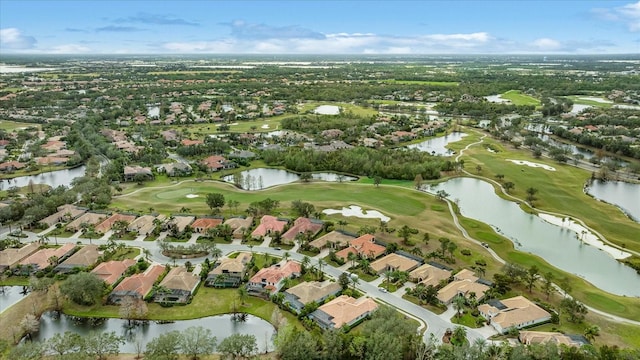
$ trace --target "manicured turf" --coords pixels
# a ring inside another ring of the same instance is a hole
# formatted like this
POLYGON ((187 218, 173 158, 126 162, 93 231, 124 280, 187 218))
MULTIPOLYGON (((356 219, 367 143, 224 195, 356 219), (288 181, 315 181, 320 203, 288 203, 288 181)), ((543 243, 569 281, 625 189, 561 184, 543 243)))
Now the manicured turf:
POLYGON ((34 127, 40 129, 40 125, 39 124, 29 123, 18 122, 7 120, 0 120, 0 129, 4 130, 9 131, 16 129, 34 127))
POLYGON ((532 105, 536 106, 540 104, 540 100, 537 99, 525 94, 518 90, 511 90, 501 94, 501 98, 509 100, 515 105, 532 105))
MULTIPOLYGON (((574 95, 569 97, 573 102, 575 104, 588 105, 596 107, 609 108, 614 104, 610 103, 600 102, 592 100, 587 99, 583 99, 580 97, 586 97, 588 96, 580 95, 574 95)), ((594 96, 592 97, 596 97, 598 96, 594 96)))
POLYGON ((394 79, 390 80, 384 80, 381 82, 393 84, 414 85, 425 85, 432 86, 453 87, 460 85, 458 82, 436 81, 411 80, 397 80, 394 79))

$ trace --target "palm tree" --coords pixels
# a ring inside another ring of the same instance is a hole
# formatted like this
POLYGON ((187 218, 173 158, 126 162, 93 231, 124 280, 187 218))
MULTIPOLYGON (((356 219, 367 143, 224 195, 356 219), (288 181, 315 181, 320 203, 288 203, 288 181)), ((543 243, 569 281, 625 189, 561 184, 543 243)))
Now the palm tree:
POLYGON ((539 190, 533 187, 530 187, 526 189, 527 196, 527 200, 531 203, 536 199, 535 196, 535 195, 538 191, 539 190))
POLYGON ((584 333, 585 338, 591 342, 595 339, 596 336, 600 336, 599 335, 600 328, 596 325, 592 325, 587 328, 584 333))
POLYGON ((453 304, 452 302, 453 307, 456 311, 456 315, 459 319, 460 318, 466 302, 465 298, 461 295, 457 295, 453 300, 453 304))
POLYGON ((222 250, 219 248, 214 244, 210 251, 210 254, 213 258, 215 263, 222 255, 222 250))
POLYGON ((306 269, 308 269, 310 263, 310 259, 309 257, 305 255, 303 258, 301 263, 303 272, 306 272, 306 269))
POLYGON ((355 253, 350 252, 347 257, 348 260, 351 261, 351 266, 352 268, 355 267, 355 263, 357 259, 357 257, 355 253))
POLYGON ((287 251, 285 251, 283 255, 283 260, 286 261, 289 259, 290 255, 291 254, 287 251))
POLYGON ((343 220, 339 220, 338 222, 338 226, 339 225, 341 230, 344 230, 344 225, 345 227, 348 223, 347 221, 343 220))
POLYGON ((326 264, 323 259, 319 259, 318 262, 318 278, 321 279, 323 278, 322 267, 322 266, 326 264))
POLYGON ((246 287, 244 286, 242 286, 238 288, 238 293, 239 299, 243 307, 248 296, 248 291, 246 287))

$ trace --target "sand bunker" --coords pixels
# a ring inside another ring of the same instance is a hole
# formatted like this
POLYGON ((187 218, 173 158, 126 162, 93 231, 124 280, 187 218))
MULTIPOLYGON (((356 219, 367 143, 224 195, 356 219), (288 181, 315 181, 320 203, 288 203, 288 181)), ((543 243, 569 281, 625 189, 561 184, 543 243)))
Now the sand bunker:
POLYGON ((606 244, 599 238, 585 227, 571 219, 565 219, 564 222, 562 218, 552 215, 543 213, 539 213, 538 216, 545 221, 552 224, 566 228, 576 233, 577 239, 584 242, 584 243, 595 247, 607 253, 615 259, 623 259, 631 256, 631 254, 606 244))
POLYGON ((340 107, 333 105, 322 105, 317 107, 314 111, 314 113, 324 115, 338 115, 340 112, 340 107))
POLYGON ((196 198, 200 196, 196 194, 195 194, 187 194, 186 197, 189 198, 196 198))
POLYGON ((378 211, 374 210, 363 211, 361 207, 353 205, 348 207, 344 207, 340 210, 334 209, 326 209, 321 212, 329 215, 334 214, 341 214, 344 216, 348 217, 352 216, 360 218, 377 218, 384 222, 390 221, 390 217, 384 215, 378 211))
POLYGON ((553 167, 543 164, 536 163, 522 160, 515 160, 507 159, 507 161, 510 161, 518 165, 525 165, 531 167, 539 167, 549 171, 555 171, 557 170, 553 167))
POLYGON ((260 127, 263 129, 268 129, 271 127, 267 124, 265 124, 260 127))

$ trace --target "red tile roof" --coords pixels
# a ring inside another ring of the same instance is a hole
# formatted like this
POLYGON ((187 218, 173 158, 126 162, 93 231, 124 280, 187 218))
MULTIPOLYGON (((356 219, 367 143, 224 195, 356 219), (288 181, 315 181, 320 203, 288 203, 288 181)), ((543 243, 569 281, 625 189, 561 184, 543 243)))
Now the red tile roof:
POLYGON ((259 224, 256 229, 252 232, 252 236, 256 237, 263 236, 273 232, 278 232, 282 233, 282 232, 287 224, 287 221, 281 220, 273 216, 268 215, 264 215, 261 219, 259 224))
POLYGON ((191 225, 191 227, 197 231, 201 229, 203 230, 199 232, 206 232, 209 228, 213 228, 221 224, 223 220, 219 218, 197 218, 191 225))
POLYGON ((91 272, 100 278, 104 281, 109 285, 113 285, 124 273, 128 268, 136 263, 136 261, 132 259, 127 259, 120 261, 111 261, 100 264, 94 268, 91 272))
POLYGON ((336 256, 346 260, 349 253, 355 253, 361 256, 372 258, 376 258, 382 255, 386 250, 386 248, 380 245, 374 243, 374 236, 369 234, 365 234, 355 239, 350 242, 350 246, 336 253, 336 256))
POLYGON ((128 291, 136 292, 144 298, 151 290, 157 279, 161 276, 165 269, 163 265, 157 265, 152 265, 152 266, 143 273, 133 275, 124 279, 113 291, 115 292, 128 291))
POLYGON ((310 232, 314 235, 318 233, 322 228, 322 222, 318 221, 313 221, 308 218, 300 217, 295 220, 293 225, 282 237, 287 240, 293 241, 298 234, 310 232))

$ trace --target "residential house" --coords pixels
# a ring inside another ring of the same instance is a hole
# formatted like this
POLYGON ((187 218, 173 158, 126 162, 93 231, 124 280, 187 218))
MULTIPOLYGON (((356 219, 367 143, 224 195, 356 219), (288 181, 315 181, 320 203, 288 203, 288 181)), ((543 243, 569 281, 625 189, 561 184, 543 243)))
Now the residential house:
POLYGON ((39 221, 39 222, 48 226, 52 226, 60 222, 65 222, 70 221, 77 218, 83 214, 87 212, 88 209, 75 206, 76 205, 67 204, 58 207, 57 212, 39 221))
POLYGON ((177 131, 172 129, 172 130, 161 131, 161 135, 162 136, 165 142, 177 142, 179 139, 179 135, 177 131))
POLYGON ((387 271, 395 271, 408 272, 418 267, 420 264, 419 262, 409 258, 399 255, 395 253, 391 253, 382 258, 375 261, 370 264, 371 267, 378 275, 387 271))
POLYGON ((104 262, 97 265, 91 272, 93 274, 104 281, 108 285, 112 285, 116 283, 123 275, 128 268, 134 265, 136 261, 132 259, 125 259, 121 261, 114 261, 104 262))
POLYGON ((410 272, 409 276, 412 281, 423 284, 426 286, 432 286, 437 287, 442 281, 447 280, 451 277, 452 271, 444 268, 444 267, 435 266, 431 264, 425 264, 421 266, 410 272))
POLYGON ((313 238, 322 230, 324 222, 320 220, 315 219, 311 219, 303 217, 300 217, 295 220, 293 224, 282 236, 283 241, 286 243, 295 243, 296 237, 300 234, 305 235, 309 235, 313 238))
POLYGON ((140 299, 146 298, 152 290, 154 284, 165 271, 165 266, 156 264, 151 266, 143 273, 136 274, 125 278, 119 283, 109 296, 109 302, 115 304, 119 304, 125 297, 129 296, 140 299))
POLYGON ((558 345, 563 345, 571 347, 582 347, 580 346, 590 344, 582 335, 569 335, 557 332, 526 331, 519 331, 519 339, 522 344, 526 345, 541 344, 552 343, 558 345))
POLYGON ((136 232, 140 235, 149 235, 155 228, 157 224, 162 224, 167 218, 163 215, 154 216, 152 215, 144 215, 137 218, 130 223, 126 231, 132 232, 136 232))
POLYGON ((223 218, 215 218, 203 217, 195 220, 191 225, 194 231, 201 234, 207 234, 208 230, 214 228, 219 225, 223 223, 223 218))
POLYGON ((505 333, 513 328, 520 329, 551 320, 551 314, 534 303, 522 296, 517 296, 512 298, 501 300, 492 300, 485 304, 478 306, 478 310, 482 316, 486 318, 493 327, 500 333, 505 333))
POLYGON ((374 259, 382 255, 387 249, 383 246, 376 244, 374 236, 370 234, 365 234, 351 241, 348 247, 336 253, 336 256, 344 261, 348 261, 348 254, 353 253, 361 257, 370 259, 374 259))
POLYGON ((315 311, 308 316, 317 323, 322 329, 339 329, 346 325, 351 327, 368 316, 378 308, 377 302, 367 297, 362 297, 357 299, 345 295, 341 295, 335 299, 321 306, 315 311))
POLYGON ((22 169, 26 167, 26 164, 16 161, 8 161, 10 162, 6 162, 0 163, 0 171, 7 172, 11 172, 13 171, 22 169))
POLYGON ((288 304, 293 311, 298 314, 303 310, 304 306, 312 302, 318 304, 322 304, 325 300, 331 296, 337 295, 342 289, 339 283, 327 281, 321 282, 314 281, 312 282, 303 282, 289 289, 284 292, 285 298, 284 302, 288 304))
POLYGON ((187 271, 186 267, 176 267, 171 269, 160 283, 159 285, 161 290, 156 292, 154 295, 154 302, 165 303, 188 303, 190 300, 195 290, 200 282, 200 277, 196 274, 187 271))
POLYGON ((184 232, 188 226, 192 224, 195 219, 195 216, 185 216, 177 215, 175 216, 171 216, 165 224, 168 228, 175 228, 175 232, 179 234, 184 232))
POLYGON ((150 168, 135 165, 133 166, 125 166, 123 171, 124 181, 135 181, 138 176, 148 180, 149 179, 153 179, 153 174, 150 168))
POLYGON ((61 261, 63 261, 72 254, 76 247, 76 244, 68 243, 56 248, 49 248, 41 249, 19 262, 21 270, 19 272, 22 274, 31 274, 44 269, 51 265, 56 265, 61 261), (56 263, 51 263, 51 259, 56 259, 56 263))
POLYGON ((58 166, 65 165, 69 159, 65 157, 45 156, 47 157, 39 157, 35 158, 35 160, 38 165, 47 166, 49 165, 54 166, 58 166))
POLYGON ((61 273, 66 273, 70 272, 74 269, 86 269, 94 265, 98 260, 102 252, 98 250, 98 245, 86 245, 62 262, 56 266, 54 270, 61 273))
POLYGON ((236 258, 224 258, 219 260, 214 264, 214 268, 208 274, 205 283, 206 286, 219 287, 238 287, 246 275, 247 265, 252 260, 252 254, 243 252, 240 252, 236 258))
POLYGON ((245 232, 252 227, 253 217, 241 218, 243 217, 238 217, 234 218, 227 219, 223 224, 228 225, 233 229, 233 238, 238 239, 242 239, 245 232))
POLYGON ((122 222, 126 223, 127 227, 137 217, 134 215, 130 215, 120 214, 116 213, 111 216, 95 226, 95 232, 97 233, 104 234, 109 231, 116 222, 122 222))
POLYGON ((249 281, 247 287, 250 293, 261 294, 272 294, 277 292, 282 288, 284 280, 286 279, 300 276, 301 272, 301 265, 298 263, 290 260, 286 262, 276 264, 270 267, 264 268, 258 271, 249 281))
POLYGON ((206 167, 207 171, 211 172, 220 171, 220 170, 233 168, 235 167, 235 163, 229 161, 223 157, 216 155, 212 155, 202 160, 201 163, 206 167))
POLYGON ((33 254, 39 249, 40 244, 34 242, 25 245, 20 248, 7 248, 1 251, 0 252, 0 272, 4 272, 5 270, 14 268, 19 262, 33 254))
POLYGON ((348 246, 350 241, 355 240, 356 236, 337 230, 333 231, 321 237, 310 242, 308 246, 321 250, 326 247, 334 249, 340 249, 348 246))
POLYGON ((260 223, 252 233, 252 237, 258 238, 278 232, 282 234, 284 230, 288 223, 287 220, 283 220, 273 216, 269 215, 265 215, 261 218, 260 223))
POLYGON ((201 140, 194 140, 188 139, 184 139, 181 141, 181 145, 186 146, 195 146, 204 144, 205 143, 201 140))
POLYGON ((192 173, 192 168, 189 164, 179 162, 175 163, 164 164, 159 167, 159 169, 163 169, 165 173, 169 176, 173 177, 188 176, 192 173))
POLYGON ((74 220, 65 227, 69 231, 79 231, 84 225, 88 226, 95 225, 101 222, 106 218, 105 214, 94 213, 92 212, 87 212, 74 220))
POLYGON ((464 269, 454 275, 454 281, 446 285, 438 291, 437 297, 443 304, 447 305, 451 303, 455 297, 460 295, 468 299, 470 298, 471 294, 475 294, 476 300, 481 300, 486 292, 491 288, 484 283, 478 282, 479 279, 471 270, 464 269))

